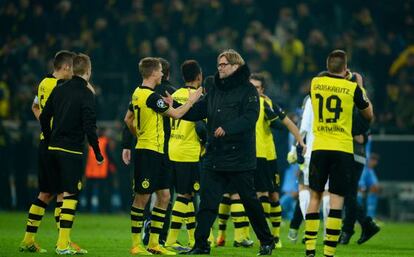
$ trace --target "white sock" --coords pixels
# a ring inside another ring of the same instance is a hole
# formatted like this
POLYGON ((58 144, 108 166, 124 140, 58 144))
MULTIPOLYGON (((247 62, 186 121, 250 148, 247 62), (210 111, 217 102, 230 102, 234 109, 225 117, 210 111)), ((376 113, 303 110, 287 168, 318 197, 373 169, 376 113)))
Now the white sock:
POLYGON ((324 228, 324 236, 326 233, 326 220, 327 220, 330 208, 330 202, 329 204, 330 198, 329 194, 326 195, 324 195, 322 201, 323 220, 324 228))
POLYGON ((299 201, 300 207, 303 217, 304 220, 306 216, 306 215, 310 200, 310 194, 309 190, 305 189, 300 191, 299 192, 299 201))

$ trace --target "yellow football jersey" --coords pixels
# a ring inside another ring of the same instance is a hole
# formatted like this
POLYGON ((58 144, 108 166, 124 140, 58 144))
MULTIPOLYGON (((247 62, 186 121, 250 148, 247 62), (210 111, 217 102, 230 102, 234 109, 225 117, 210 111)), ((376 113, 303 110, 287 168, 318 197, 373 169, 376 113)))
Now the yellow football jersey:
POLYGON ((314 77, 311 83, 311 102, 314 115, 313 130, 314 137, 313 150, 328 150, 341 151, 349 153, 353 153, 352 122, 354 103, 354 97, 355 91, 358 86, 356 82, 351 81, 331 75, 314 77))
MULTIPOLYGON (((276 147, 274 142, 274 138, 270 127, 270 123, 274 121, 274 119, 267 119, 266 122, 268 124, 265 131, 266 140, 265 142, 267 143, 266 150, 266 160, 270 161, 271 160, 275 160, 277 157, 276 147)), ((269 104, 269 105, 272 109, 273 107, 272 101, 268 98, 265 98, 266 103, 269 104)))
MULTIPOLYGON (((169 156, 170 160, 178 162, 198 162, 201 154, 201 146, 199 138, 196 132, 196 123, 179 119, 178 120, 170 118, 171 129, 171 133, 169 141, 169 156)), ((180 88, 172 95, 173 99, 179 103, 183 104, 187 101, 189 96, 189 92, 188 88, 180 88)), ((190 90, 195 91, 195 88, 190 90)))
POLYGON ((262 97, 261 96, 259 100, 260 108, 259 115, 258 119, 256 123, 256 154, 257 158, 265 158, 268 160, 272 160, 276 159, 276 151, 272 132, 270 128, 270 123, 276 118, 270 119, 266 116, 265 107, 265 101, 272 109, 272 103, 270 99, 262 97))
POLYGON ((164 153, 164 135, 163 118, 161 114, 167 111, 169 107, 164 101, 161 96, 154 92, 151 88, 139 85, 133 93, 131 102, 134 114, 136 124, 135 125, 137 138, 136 149, 146 149, 155 151, 159 153, 164 153))
MULTIPOLYGON (((38 92, 37 97, 38 97, 40 113, 41 113, 51 93, 56 86, 58 81, 53 75, 47 75, 40 83, 38 87, 38 92)), ((40 139, 43 140, 44 138, 43 133, 40 134, 40 139)))

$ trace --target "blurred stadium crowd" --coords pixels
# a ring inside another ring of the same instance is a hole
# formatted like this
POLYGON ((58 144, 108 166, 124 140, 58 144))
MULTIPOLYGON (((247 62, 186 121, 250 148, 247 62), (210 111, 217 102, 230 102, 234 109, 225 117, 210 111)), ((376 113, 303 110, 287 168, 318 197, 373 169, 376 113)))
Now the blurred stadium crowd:
MULTIPOLYGON (((102 89, 111 88, 100 93, 105 96, 119 88, 126 97, 139 82, 137 64, 140 57, 151 56, 165 57, 172 65, 172 79, 178 86, 181 81, 178 69, 180 63, 187 58, 194 58, 202 64, 205 76, 215 73, 216 56, 219 50, 232 47, 239 50, 247 61, 252 71, 266 71, 270 82, 269 93, 282 105, 291 111, 300 105, 303 95, 307 92, 309 78, 325 68, 325 59, 328 52, 336 48, 345 49, 350 57, 351 69, 362 73, 378 114, 376 128, 391 132, 411 132, 414 127, 414 107, 412 101, 414 81, 414 0, 392 1, 342 1, 312 0, 308 1, 196 0, 146 1, 140 0, 71 1, 67 0, 53 1, 3 0, 0 9, 1 24, 0 59, 2 101, 0 114, 3 119, 33 119, 29 109, 39 79, 49 70, 49 62, 57 50, 64 49, 85 52, 92 57, 96 81, 100 74, 115 73, 126 74, 128 84, 125 88, 113 82, 109 85, 102 81, 98 84, 102 89)), ((123 113, 106 112, 104 107, 100 118, 107 120, 119 118, 123 113)))
MULTIPOLYGON (((414 0, 388 1, 362 1, 352 0, 342 1, 316 0, 302 1, 206 0, 92 0, 88 1, 50 0, 5 0, 0 3, 0 121, 9 120, 16 122, 15 131, 0 127, 0 151, 4 151, 6 143, 19 154, 1 155, 10 165, 27 166, 30 161, 20 162, 21 156, 28 156, 33 153, 28 144, 37 139, 33 132, 23 133, 27 121, 34 121, 31 106, 40 79, 51 70, 51 60, 57 51, 63 49, 86 53, 91 56, 93 67, 93 82, 97 88, 98 120, 122 121, 132 91, 140 82, 138 75, 138 60, 147 56, 163 57, 171 63, 171 82, 178 87, 182 84, 178 66, 186 59, 197 59, 202 66, 204 75, 214 74, 216 70, 216 57, 220 50, 233 47, 240 52, 253 72, 265 72, 267 77, 267 94, 276 102, 293 113, 301 106, 303 98, 308 92, 310 78, 325 69, 325 58, 330 51, 337 48, 346 50, 350 59, 350 69, 362 73, 377 116, 373 129, 374 133, 405 134, 414 132, 414 31, 414 0)), ((117 129, 108 132, 114 143, 113 149, 119 148, 117 129)), ((118 151, 115 159, 120 163, 118 151)), ((22 170, 21 166, 12 170, 22 170)), ((26 183, 25 179, 18 183, 26 183)))

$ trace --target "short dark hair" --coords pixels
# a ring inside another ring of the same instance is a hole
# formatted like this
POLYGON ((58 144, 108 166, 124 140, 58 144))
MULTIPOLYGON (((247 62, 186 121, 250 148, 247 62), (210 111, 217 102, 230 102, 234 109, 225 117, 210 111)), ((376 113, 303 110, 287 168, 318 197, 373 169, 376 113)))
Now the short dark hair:
POLYGON ((85 74, 91 66, 91 64, 90 57, 87 55, 82 53, 78 53, 73 59, 73 71, 74 75, 76 75, 81 76, 85 74))
POLYGON ((66 50, 62 50, 58 52, 55 55, 53 63, 53 66, 55 70, 59 70, 64 66, 62 65, 66 64, 72 67, 73 65, 73 60, 75 56, 75 53, 66 50))
POLYGON ((181 71, 183 78, 185 82, 190 82, 195 81, 198 75, 201 74, 201 68, 199 64, 196 60, 186 60, 181 66, 181 71))
POLYGON ((327 68, 329 72, 334 73, 340 73, 344 71, 346 67, 347 61, 347 56, 345 51, 341 50, 334 50, 328 55, 327 62, 327 68))
POLYGON ((142 77, 145 79, 149 78, 155 70, 156 71, 161 66, 159 58, 150 57, 146 57, 142 59, 141 59, 139 63, 139 71, 142 77))
POLYGON ((264 90, 265 86, 265 76, 261 73, 254 73, 250 75, 250 79, 259 81, 261 82, 261 86, 264 90))
POLYGON ((162 74, 163 72, 162 80, 167 80, 167 79, 170 74, 170 64, 166 59, 159 57, 161 58, 158 58, 161 64, 162 68, 162 74))

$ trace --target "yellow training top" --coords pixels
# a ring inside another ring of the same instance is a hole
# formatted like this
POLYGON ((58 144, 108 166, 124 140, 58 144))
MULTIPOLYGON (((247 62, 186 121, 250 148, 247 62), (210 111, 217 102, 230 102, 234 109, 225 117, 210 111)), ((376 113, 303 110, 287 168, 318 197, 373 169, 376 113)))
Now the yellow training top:
POLYGON ((271 129, 271 123, 278 119, 283 120, 286 116, 283 110, 278 106, 276 106, 276 110, 273 109, 273 104, 270 98, 261 96, 260 99, 260 108, 259 115, 258 119, 256 123, 256 154, 257 158, 266 158, 268 161, 277 159, 276 149, 273 136, 271 129))
POLYGON ((137 137, 137 143, 135 147, 137 149, 147 149, 164 154, 164 135, 163 118, 161 114, 169 110, 169 106, 164 101, 160 95, 154 92, 151 88, 144 86, 137 87, 132 96, 130 110, 134 112, 136 133, 137 137))
MULTIPOLYGON (((169 141, 169 156, 170 160, 178 162, 198 162, 200 157, 201 147, 200 140, 196 132, 196 123, 179 119, 177 120, 172 118, 170 119, 171 129, 171 135, 169 141)), ((189 95, 189 91, 188 87, 178 89, 172 96, 174 100, 183 105, 188 99, 189 95)), ((190 89, 191 91, 195 91, 195 89, 190 89)))
MULTIPOLYGON (((50 74, 45 77, 40 83, 38 87, 38 92, 37 97, 38 97, 40 113, 41 113, 51 93, 56 86, 58 81, 58 79, 54 77, 54 76, 50 74)), ((44 138, 43 134, 41 131, 40 138, 42 141, 44 138)))
POLYGON ((311 100, 314 117, 313 127, 314 141, 312 151, 319 150, 325 150, 340 151, 348 153, 353 153, 352 122, 355 94, 357 89, 360 89, 356 82, 332 75, 316 76, 311 83, 311 100))

